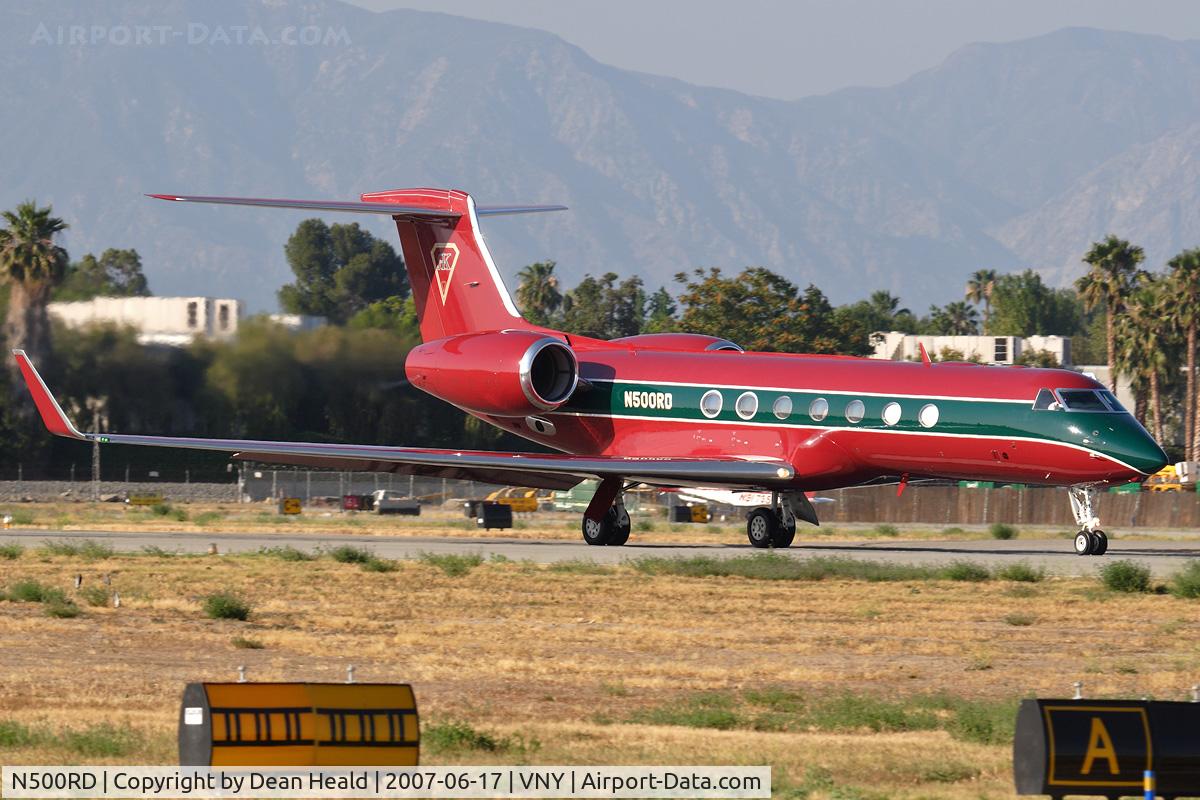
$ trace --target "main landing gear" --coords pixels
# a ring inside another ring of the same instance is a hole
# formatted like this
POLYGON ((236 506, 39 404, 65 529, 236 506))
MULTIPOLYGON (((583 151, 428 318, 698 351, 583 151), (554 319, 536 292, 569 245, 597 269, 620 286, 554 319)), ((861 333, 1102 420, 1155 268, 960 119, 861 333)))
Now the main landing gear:
POLYGON ((782 493, 772 492, 772 507, 761 507, 752 511, 747 518, 747 534, 750 544, 756 548, 785 548, 791 545, 795 537, 797 518, 815 525, 819 524, 814 509, 803 492, 790 491, 782 493))
POLYGON ((623 546, 628 540, 631 528, 630 517, 623 503, 623 493, 622 480, 615 478, 607 478, 602 481, 585 512, 582 523, 582 533, 584 541, 589 545, 598 546, 623 546))
POLYGON ((1107 551, 1108 541, 1106 534, 1099 527, 1099 520, 1094 511, 1097 493, 1095 486, 1074 486, 1068 489, 1073 514, 1080 529, 1074 539, 1074 547, 1077 555, 1102 555, 1107 551))

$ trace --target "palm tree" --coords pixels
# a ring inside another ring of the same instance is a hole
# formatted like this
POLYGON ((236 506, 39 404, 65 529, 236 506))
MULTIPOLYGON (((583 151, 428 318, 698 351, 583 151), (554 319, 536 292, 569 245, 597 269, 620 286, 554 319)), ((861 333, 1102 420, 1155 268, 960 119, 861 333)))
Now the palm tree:
POLYGON ((67 251, 53 242, 54 236, 69 227, 62 219, 52 216, 52 207, 39 208, 33 200, 20 203, 14 211, 4 211, 2 215, 7 227, 0 229, 0 277, 10 285, 10 295, 5 334, 8 347, 25 350, 35 357, 43 356, 48 349, 49 325, 47 307, 52 289, 62 281, 68 261, 67 251))
POLYGON ((1186 354, 1186 384, 1184 408, 1184 428, 1185 460, 1195 461, 1200 445, 1200 417, 1197 413, 1200 401, 1197 396, 1196 349, 1197 330, 1200 325, 1200 248, 1182 251, 1167 263, 1170 270, 1170 287, 1168 292, 1172 299, 1169 310, 1170 318, 1184 333, 1186 354))
POLYGON ((558 289, 558 279, 553 273, 557 262, 550 261, 532 263, 518 272, 519 284, 517 291, 517 300, 529 322, 540 325, 547 325, 562 304, 563 298, 558 289))
POLYGON ((975 304, 984 303, 983 330, 986 334, 990 313, 990 304, 997 277, 997 270, 987 269, 975 271, 968 281, 966 289, 966 300, 975 304))
POLYGON ((1117 382, 1116 355, 1116 318, 1129 294, 1134 290, 1144 275, 1137 267, 1144 259, 1144 249, 1110 234, 1101 242, 1095 242, 1082 261, 1090 265, 1089 271, 1076 281, 1076 288, 1088 311, 1100 305, 1104 306, 1106 313, 1106 336, 1107 356, 1111 388, 1115 391, 1117 382))
POLYGON ((948 303, 941 311, 948 331, 952 335, 969 335, 978 333, 978 313, 973 307, 962 301, 948 303))
MULTIPOLYGON (((1120 373, 1131 375, 1136 395, 1141 399, 1148 394, 1149 410, 1153 420, 1150 428, 1156 440, 1162 441, 1164 431, 1161 398, 1161 384, 1167 378, 1170 360, 1167 355, 1171 326, 1163 326, 1163 313, 1173 301, 1170 295, 1170 285, 1164 279, 1146 278, 1138 289, 1127 296, 1124 309, 1116 321, 1116 361, 1120 373)), ((1135 411, 1141 412, 1143 403, 1139 402, 1135 411)))

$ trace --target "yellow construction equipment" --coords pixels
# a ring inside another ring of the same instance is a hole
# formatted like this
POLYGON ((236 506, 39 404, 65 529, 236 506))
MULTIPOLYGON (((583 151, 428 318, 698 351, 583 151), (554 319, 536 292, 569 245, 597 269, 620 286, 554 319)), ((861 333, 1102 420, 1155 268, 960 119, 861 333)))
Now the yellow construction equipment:
POLYGON ((1145 481, 1145 489, 1152 492, 1170 492, 1183 491, 1184 489, 1174 465, 1167 465, 1145 481))

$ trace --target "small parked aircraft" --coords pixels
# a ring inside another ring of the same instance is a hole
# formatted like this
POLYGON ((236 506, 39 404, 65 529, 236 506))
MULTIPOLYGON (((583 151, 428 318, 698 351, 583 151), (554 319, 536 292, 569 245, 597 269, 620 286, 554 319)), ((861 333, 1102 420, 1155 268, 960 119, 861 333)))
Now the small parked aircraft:
POLYGON ((601 480, 582 520, 583 539, 590 545, 623 545, 631 530, 622 495, 629 486, 700 487, 768 492, 771 501, 748 514, 747 535, 754 547, 786 547, 792 543, 797 519, 819 524, 806 492, 892 480, 965 479, 1066 486, 1077 523, 1076 553, 1101 555, 1108 546, 1094 509, 1097 487, 1144 479, 1167 463, 1163 450, 1103 385, 1074 371, 939 363, 913 363, 838 356, 748 352, 722 337, 682 333, 639 335, 604 342, 527 323, 514 304, 479 232, 480 217, 562 210, 563 206, 478 206, 468 193, 443 189, 406 189, 362 195, 359 202, 151 195, 164 200, 387 215, 396 223, 424 340, 408 354, 405 371, 412 385, 489 423, 560 452, 552 454, 85 433, 75 429, 23 352, 15 353, 43 420, 53 434, 87 441, 228 451, 237 459, 320 468, 416 474, 554 489, 568 488, 589 477, 601 480))

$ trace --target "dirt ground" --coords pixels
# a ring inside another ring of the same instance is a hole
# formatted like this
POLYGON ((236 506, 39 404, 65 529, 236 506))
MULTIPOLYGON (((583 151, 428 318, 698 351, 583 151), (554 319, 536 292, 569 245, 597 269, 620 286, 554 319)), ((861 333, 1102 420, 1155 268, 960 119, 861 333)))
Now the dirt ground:
POLYGON ((1200 672, 1200 605, 1168 595, 1115 595, 1089 579, 1047 579, 1041 583, 921 581, 875 583, 843 579, 806 582, 642 574, 635 568, 485 562, 456 577, 433 563, 400 562, 388 573, 330 560, 290 561, 264 556, 65 556, 29 551, 0 564, 0 588, 30 579, 65 590, 83 609, 77 618, 54 618, 37 602, 0 602, 0 763, 172 763, 179 698, 187 681, 232 680, 244 664, 250 680, 343 680, 351 663, 359 680, 410 682, 415 686, 426 731, 460 722, 485 736, 480 744, 424 750, 424 763, 766 763, 775 766, 776 796, 824 798, 999 798, 1012 796, 1010 744, 974 742, 941 729, 873 730, 871 722, 787 723, 790 705, 853 695, 902 704, 935 696, 1005 704, 1026 696, 1069 696, 1073 680, 1083 680, 1087 696, 1184 697, 1200 672), (206 619, 201 607, 205 595, 230 591, 252 607, 248 621, 206 619), (103 730, 107 724, 131 737, 120 747, 64 745, 63 732, 103 730), (120 593, 121 608, 91 607, 84 596, 91 586, 120 593), (717 714, 679 717, 679 708, 718 709, 717 714), (82 575, 83 594, 72 589, 74 576, 82 575))

